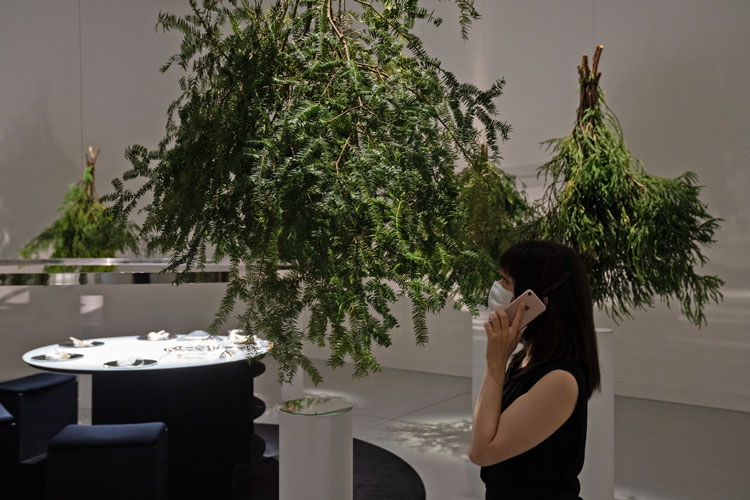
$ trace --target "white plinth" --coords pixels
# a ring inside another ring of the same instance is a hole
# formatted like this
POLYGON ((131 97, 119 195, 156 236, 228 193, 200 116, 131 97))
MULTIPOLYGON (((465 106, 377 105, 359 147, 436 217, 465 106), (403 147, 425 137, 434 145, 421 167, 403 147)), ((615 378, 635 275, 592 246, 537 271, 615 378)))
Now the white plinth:
POLYGON ((351 403, 341 399, 329 398, 303 398, 286 402, 280 406, 279 417, 279 500, 315 499, 338 500, 353 500, 353 434, 351 403))
POLYGON ((472 326, 472 406, 471 410, 472 414, 477 401, 484 375, 486 364, 486 357, 487 335, 483 325, 488 321, 488 316, 489 312, 487 308, 479 308, 479 316, 475 317, 471 316, 472 326))
POLYGON ((610 500, 614 498, 614 401, 615 371, 614 335, 611 329, 596 328, 601 381, 601 392, 594 394, 588 403, 588 414, 587 437, 584 466, 579 478, 581 485, 581 497, 587 499, 597 499, 610 500))
MULTIPOLYGON (((593 395, 588 404, 588 414, 587 437, 584 466, 579 478, 581 485, 581 498, 609 500, 614 499, 614 387, 615 383, 614 360, 614 336, 612 330, 596 328, 601 378, 601 392, 593 395)), ((485 367, 486 334, 483 325, 487 320, 488 312, 487 308, 482 308, 478 317, 472 317, 472 413, 482 383, 485 367)))

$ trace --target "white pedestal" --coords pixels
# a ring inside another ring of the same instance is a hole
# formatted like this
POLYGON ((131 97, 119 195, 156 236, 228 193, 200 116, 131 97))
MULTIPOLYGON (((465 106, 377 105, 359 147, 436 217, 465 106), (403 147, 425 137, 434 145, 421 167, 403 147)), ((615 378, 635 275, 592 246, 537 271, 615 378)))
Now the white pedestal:
POLYGON ((353 448, 352 405, 344 400, 329 398, 304 398, 286 402, 279 407, 279 500, 315 499, 338 500, 353 500, 353 448))
POLYGON ((588 403, 588 416, 587 437, 584 466, 579 478, 581 485, 581 497, 587 499, 597 499, 610 500, 614 498, 614 401, 615 371, 614 334, 611 329, 596 328, 597 336, 601 381, 601 392, 594 394, 588 403))
MULTIPOLYGON (((614 362, 614 336, 612 330, 596 328, 601 378, 601 392, 593 395, 588 404, 587 438, 584 467, 579 477, 581 484, 581 498, 609 500, 614 499, 614 387, 615 383, 614 362)), ((486 335, 483 325, 487 320, 488 309, 482 308, 478 317, 472 317, 472 413, 476 402, 484 375, 485 365, 486 335)))
POLYGON ((471 316, 472 326, 472 409, 471 407, 472 414, 477 401, 484 375, 486 364, 486 359, 485 357, 487 342, 486 332, 483 326, 488 320, 489 310, 485 307, 479 309, 479 316, 475 317, 471 316))

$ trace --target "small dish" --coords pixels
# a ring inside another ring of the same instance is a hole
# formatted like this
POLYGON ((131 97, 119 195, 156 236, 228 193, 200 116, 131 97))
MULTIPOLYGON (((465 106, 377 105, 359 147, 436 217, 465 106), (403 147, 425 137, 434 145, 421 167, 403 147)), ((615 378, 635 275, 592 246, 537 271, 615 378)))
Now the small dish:
POLYGON ((130 363, 124 363, 130 360, 115 360, 103 363, 105 367, 124 368, 135 368, 154 365, 158 361, 151 359, 136 358, 130 363))
POLYGON ((50 357, 44 354, 35 356, 34 355, 31 359, 38 361, 66 361, 83 357, 83 354, 71 353, 64 353, 69 355, 66 357, 50 357))
POLYGON ((72 341, 63 342, 58 344, 59 346, 69 348, 84 348, 95 347, 100 346, 105 344, 101 341, 92 341, 84 345, 77 345, 72 341))
POLYGON ((186 334, 182 335, 178 338, 182 341, 202 341, 211 340, 215 337, 210 333, 206 331, 200 330, 196 330, 186 334))
POLYGON ((150 338, 147 334, 145 335, 141 335, 137 337, 137 340, 150 341, 154 341, 156 342, 168 340, 173 340, 177 338, 177 335, 173 334, 170 333, 167 337, 161 338, 150 338))
POLYGON ((233 343, 237 344, 250 343, 254 341, 254 336, 249 334, 245 334, 244 330, 240 329, 233 329, 229 331, 228 340, 233 343))

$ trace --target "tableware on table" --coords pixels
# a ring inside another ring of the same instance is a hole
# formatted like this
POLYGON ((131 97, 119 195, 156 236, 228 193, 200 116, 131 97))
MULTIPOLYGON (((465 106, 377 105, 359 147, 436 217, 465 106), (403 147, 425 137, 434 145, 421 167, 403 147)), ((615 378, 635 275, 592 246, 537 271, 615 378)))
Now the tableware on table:
POLYGON ((155 364, 158 362, 152 359, 136 358, 127 358, 125 359, 115 360, 103 363, 105 367, 121 367, 125 368, 136 367, 150 366, 155 364))
POLYGON ((233 357, 236 351, 234 348, 225 347, 224 349, 219 356, 221 358, 229 358, 233 357))
POLYGON ((233 329, 229 330, 228 341, 243 348, 251 347, 256 351, 266 349, 270 350, 274 344, 261 338, 256 335, 245 334, 243 329, 233 329))
POLYGON ((211 359, 217 355, 213 352, 221 348, 220 338, 202 330, 196 330, 184 335, 178 336, 176 344, 164 349, 176 353, 176 359, 194 359, 198 360, 211 359))
POLYGON ((228 340, 234 343, 243 343, 252 342, 254 336, 244 333, 244 330, 240 329, 233 329, 229 331, 228 340))
POLYGON ((170 352, 209 352, 217 350, 222 348, 221 344, 217 342, 213 342, 211 343, 189 344, 179 344, 164 348, 165 351, 170 352))
POLYGON ((273 343, 260 338, 255 335, 252 335, 251 340, 244 342, 238 342, 233 344, 235 348, 235 354, 241 354, 249 358, 253 358, 257 356, 265 354, 273 348, 273 343))
POLYGON ((202 360, 216 358, 216 351, 223 347, 217 342, 213 341, 214 342, 198 343, 184 343, 171 346, 164 349, 167 354, 165 355, 174 354, 176 360, 202 360))
POLYGON ((271 350, 273 347, 273 342, 271 342, 256 336, 257 335, 253 335, 253 344, 257 350, 271 350))
POLYGON ((60 346, 70 348, 82 348, 95 347, 100 346, 105 344, 101 341, 83 340, 73 337, 69 337, 69 341, 59 343, 60 346))
POLYGON ((192 341, 200 341, 211 340, 215 337, 208 332, 201 330, 195 330, 179 337, 179 340, 192 341))
POLYGON ((55 352, 33 356, 32 358, 33 360, 42 361, 65 361, 80 358, 84 356, 82 354, 72 353, 56 350, 55 352))
POLYGON ((178 337, 177 336, 164 330, 161 330, 157 332, 150 332, 145 335, 141 335, 137 337, 138 340, 153 341, 157 341, 172 340, 178 337))

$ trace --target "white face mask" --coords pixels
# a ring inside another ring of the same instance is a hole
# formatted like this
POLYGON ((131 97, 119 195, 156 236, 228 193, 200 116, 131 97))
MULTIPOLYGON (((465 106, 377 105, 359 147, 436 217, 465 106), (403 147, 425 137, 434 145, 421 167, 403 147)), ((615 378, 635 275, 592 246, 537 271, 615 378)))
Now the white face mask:
POLYGON ((503 287, 498 280, 493 283, 493 284, 488 297, 488 306, 490 311, 494 311, 498 308, 503 308, 503 309, 509 305, 513 299, 513 293, 503 287))

